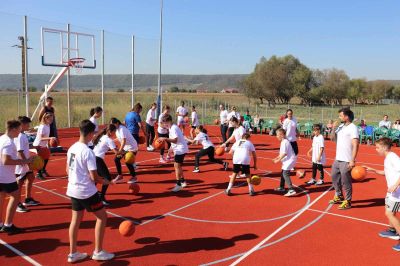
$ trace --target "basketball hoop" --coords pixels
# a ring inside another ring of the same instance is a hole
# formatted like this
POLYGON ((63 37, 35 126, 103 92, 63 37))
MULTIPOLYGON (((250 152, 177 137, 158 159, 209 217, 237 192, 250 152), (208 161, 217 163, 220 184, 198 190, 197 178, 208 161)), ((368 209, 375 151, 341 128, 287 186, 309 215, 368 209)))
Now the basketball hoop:
POLYGON ((82 72, 85 60, 85 58, 71 58, 68 63, 69 67, 74 68, 74 70, 76 74, 80 74, 82 72))

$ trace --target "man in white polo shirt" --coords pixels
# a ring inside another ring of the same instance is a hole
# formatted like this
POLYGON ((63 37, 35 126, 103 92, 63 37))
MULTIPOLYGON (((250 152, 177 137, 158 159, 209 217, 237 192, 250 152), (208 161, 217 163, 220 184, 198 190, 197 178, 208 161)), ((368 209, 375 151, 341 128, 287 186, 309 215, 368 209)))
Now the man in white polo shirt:
POLYGON ((342 108, 339 112, 339 117, 342 123, 333 131, 336 136, 337 145, 336 150, 336 158, 332 166, 331 175, 333 185, 335 189, 335 197, 329 202, 332 204, 340 204, 339 209, 343 210, 351 208, 352 190, 352 185, 351 170, 355 165, 355 160, 357 155, 359 143, 359 132, 357 126, 352 123, 354 116, 353 112, 348 108, 342 108), (343 196, 342 187, 344 187, 345 197, 343 196))

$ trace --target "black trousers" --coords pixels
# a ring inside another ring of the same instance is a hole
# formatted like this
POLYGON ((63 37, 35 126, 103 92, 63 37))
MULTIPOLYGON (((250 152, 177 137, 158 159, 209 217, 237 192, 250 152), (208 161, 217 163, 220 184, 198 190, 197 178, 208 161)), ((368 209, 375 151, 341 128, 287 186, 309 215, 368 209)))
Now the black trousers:
MULTIPOLYGON (((122 175, 122 168, 121 161, 122 157, 120 157, 116 156, 114 160, 117 170, 118 174, 121 175, 122 175)), ((126 162, 126 165, 129 170, 132 177, 135 177, 136 175, 134 166, 131 164, 127 164, 126 162)))
POLYGON ((146 127, 147 141, 147 147, 148 147, 153 143, 155 136, 155 130, 154 126, 152 126, 146 123, 146 127))
POLYGON ((323 180, 324 178, 324 174, 323 165, 321 164, 313 163, 312 166, 312 178, 315 179, 317 174, 317 170, 319 171, 320 175, 320 179, 323 180))
MULTIPOLYGON (((234 127, 229 127, 228 130, 228 138, 227 136, 228 140, 232 135, 235 129, 234 127)), ((227 143, 226 147, 229 147, 230 143, 227 143)))
MULTIPOLYGON (((169 138, 169 134, 168 133, 164 134, 158 133, 158 137, 162 137, 169 138)), ((163 156, 165 152, 165 148, 161 148, 163 149, 160 149, 160 155, 163 156)), ((168 148, 169 149, 171 145, 171 143, 169 142, 167 142, 168 148)))
POLYGON ((298 145, 296 141, 292 142, 290 142, 290 143, 295 154, 296 155, 298 155, 299 150, 298 149, 298 145))
POLYGON ((220 127, 221 134, 223 142, 226 142, 227 138, 227 136, 228 126, 225 124, 221 124, 220 127))
MULTIPOLYGON (((96 156, 96 161, 97 171, 98 175, 104 178, 109 181, 111 181, 111 176, 107 166, 102 158, 96 156)), ((102 185, 102 188, 100 194, 101 199, 103 200, 105 199, 105 195, 108 188, 108 185, 102 185)))
POLYGON ((197 167, 199 166, 200 158, 206 155, 208 156, 210 162, 218 163, 219 164, 223 164, 223 161, 219 159, 215 159, 214 155, 215 149, 213 146, 211 146, 206 149, 202 149, 197 152, 195 156, 195 167, 197 167))

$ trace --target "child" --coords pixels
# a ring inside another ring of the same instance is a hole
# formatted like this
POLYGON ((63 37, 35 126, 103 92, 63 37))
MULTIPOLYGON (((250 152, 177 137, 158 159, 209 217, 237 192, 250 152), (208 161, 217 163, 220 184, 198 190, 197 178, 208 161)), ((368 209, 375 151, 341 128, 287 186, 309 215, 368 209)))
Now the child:
MULTIPOLYGON (((50 126, 48 126, 52 123, 53 119, 53 114, 49 112, 45 112, 41 119, 41 123, 37 131, 36 137, 33 143, 33 147, 36 148, 37 152, 39 152, 39 150, 43 148, 47 148, 48 144, 48 141, 52 139, 56 139, 53 137, 49 137, 50 131, 50 126)), ((41 180, 44 180, 45 177, 49 176, 49 175, 46 170, 47 162, 48 164, 48 159, 44 159, 44 166, 42 170, 38 171, 36 177, 41 180)))
MULTIPOLYGON (((164 127, 162 123, 162 119, 165 115, 169 115, 170 113, 170 106, 166 105, 165 105, 163 109, 163 113, 159 115, 158 122, 158 129, 157 127, 158 138, 168 138, 169 136, 169 132, 168 128, 164 127)), ((167 145, 168 145, 167 154, 166 158, 164 158, 165 149, 163 146, 160 150, 160 158, 159 162, 162 163, 167 163, 170 159, 168 152, 171 145, 172 144, 168 142, 167 145)))
POLYGON ((253 119, 253 127, 254 133, 257 133, 257 128, 260 127, 260 131, 262 130, 260 126, 261 126, 260 123, 260 118, 258 114, 257 113, 253 119))
POLYGON ((15 171, 16 165, 24 165, 30 163, 33 159, 17 159, 17 150, 15 145, 13 139, 17 137, 21 131, 21 125, 19 121, 13 120, 7 121, 5 134, 0 137, 0 224, 1 228, 0 232, 5 232, 10 235, 20 233, 24 230, 13 225, 13 218, 15 214, 17 206, 20 200, 20 192, 15 176, 15 171), (3 207, 6 194, 10 197, 8 203, 8 205, 5 211, 5 218, 3 221, 3 207))
POLYGON ((247 131, 253 132, 252 127, 251 122, 252 124, 252 118, 250 114, 249 110, 246 110, 246 112, 244 116, 243 117, 244 120, 243 125, 246 130, 247 131))
POLYGON ((325 129, 325 133, 326 137, 327 137, 332 135, 332 130, 334 126, 334 122, 333 120, 329 120, 327 124, 325 129))
POLYGON ((230 154, 234 153, 233 154, 233 174, 230 178, 230 181, 226 190, 225 189, 225 194, 229 196, 232 195, 230 191, 234 184, 235 180, 238 175, 240 171, 245 174, 247 183, 248 183, 249 193, 250 196, 254 196, 255 194, 250 178, 250 153, 252 153, 254 164, 254 169, 257 170, 257 159, 254 145, 249 141, 250 135, 249 133, 245 133, 240 140, 235 143, 230 150, 230 154))
POLYGON ((185 105, 184 101, 181 101, 181 105, 177 108, 176 112, 177 118, 177 124, 181 130, 183 132, 184 132, 186 121, 185 123, 184 119, 188 114, 188 110, 183 106, 185 105))
MULTIPOLYGON (((89 120, 95 125, 95 136, 98 133, 99 129, 97 120, 102 116, 103 109, 99 106, 98 106, 94 108, 91 108, 90 112, 90 116, 91 116, 89 120)), ((93 143, 91 140, 88 144, 88 145, 92 150, 94 147, 93 143)))
MULTIPOLYGON (((229 121, 228 126, 228 138, 230 139, 234 131, 237 126, 235 128, 235 126, 232 119, 235 118, 238 122, 239 125, 240 123, 241 117, 239 112, 236 111, 236 107, 234 106, 231 107, 231 111, 232 112, 228 113, 227 120, 229 121)), ((227 141, 223 142, 226 143, 227 143, 225 151, 227 151, 229 146, 229 142, 227 141)), ((241 138, 240 136, 239 140, 241 138)))
POLYGON ((77 240, 79 228, 84 215, 84 210, 91 212, 96 216, 95 235, 95 248, 92 257, 93 260, 98 260, 103 261, 112 259, 114 254, 106 252, 102 247, 106 224, 107 219, 107 215, 97 190, 96 185, 97 182, 108 185, 109 181, 102 178, 97 175, 96 159, 94 153, 87 145, 94 136, 95 125, 88 120, 84 120, 79 124, 80 136, 79 141, 72 145, 67 152, 67 161, 66 170, 68 174, 68 185, 66 195, 71 198, 72 208, 72 217, 69 229, 70 252, 67 259, 69 263, 77 262, 86 258, 88 254, 77 252, 77 240))
MULTIPOLYGON (((120 143, 120 146, 117 154, 114 160, 117 170, 118 176, 112 180, 113 183, 117 183, 121 182, 123 178, 122 173, 121 159, 125 153, 130 151, 136 154, 138 150, 138 146, 136 141, 132 135, 127 128, 123 125, 121 123, 117 118, 111 118, 110 123, 117 127, 116 136, 120 143)), ((128 184, 137 182, 137 179, 135 170, 136 164, 130 164, 126 163, 126 165, 129 170, 131 177, 129 181, 127 182, 128 184)))
MULTIPOLYGON (((231 136, 220 146, 225 147, 227 148, 231 141, 235 139, 235 143, 239 141, 246 132, 245 128, 241 125, 239 119, 235 117, 231 117, 230 122, 230 123, 234 129, 231 136)), ((239 177, 244 178, 242 177, 246 177, 245 173, 242 173, 239 177)), ((234 176, 233 174, 229 177, 231 178, 234 176)))
POLYGON ((158 139, 166 141, 171 144, 171 146, 174 152, 174 164, 176 179, 176 186, 172 190, 172 192, 178 192, 183 188, 187 186, 184 178, 182 166, 186 153, 188 153, 188 148, 187 143, 184 136, 182 132, 177 125, 173 124, 171 115, 166 114, 162 118, 162 122, 163 126, 169 129, 169 138, 160 138, 158 139))
POLYGON ((194 134, 196 129, 200 124, 199 125, 199 121, 195 106, 192 106, 191 121, 192 126, 191 124, 190 136, 192 140, 194 138, 194 134))
MULTIPOLYGON (((400 211, 400 188, 399 190, 400 182, 400 160, 399 156, 395 153, 391 151, 392 141, 388 138, 384 137, 376 141, 376 150, 379 155, 385 157, 384 164, 384 170, 379 170, 369 167, 365 166, 368 171, 372 171, 380 175, 384 175, 386 178, 388 188, 385 200, 385 213, 389 221, 390 227, 385 231, 380 232, 379 235, 382 237, 398 240, 400 239, 400 219, 396 217, 396 213, 400 211)), ((393 246, 393 250, 400 251, 400 242, 393 246)))
MULTIPOLYGON (((96 161, 97 171, 98 175, 104 178, 109 181, 111 181, 111 176, 107 166, 104 160, 106 152, 109 150, 113 150, 116 156, 118 155, 118 151, 114 142, 112 138, 115 138, 115 134, 117 129, 115 125, 110 124, 105 128, 98 134, 96 136, 93 141, 94 145, 94 149, 93 150, 96 157, 96 161)), ((105 206, 110 206, 110 203, 106 200, 105 195, 108 188, 108 184, 103 184, 100 194, 100 198, 105 206)))
MULTIPOLYGON (((18 212, 26 212, 30 210, 25 206, 36 206, 40 204, 40 202, 34 200, 31 195, 32 187, 33 182, 34 178, 33 172, 29 169, 28 165, 17 165, 16 168, 15 173, 20 190, 22 193, 22 187, 25 182, 26 188, 25 200, 23 204, 20 201, 16 210, 18 212)), ((17 149, 19 159, 25 160, 30 158, 29 146, 29 142, 28 138, 24 132, 25 131, 29 130, 31 121, 31 119, 25 116, 21 116, 17 118, 21 125, 21 132, 18 137, 14 139, 14 143, 17 149)))
POLYGON ((147 112, 146 121, 146 125, 147 145, 147 151, 154 151, 154 147, 152 145, 153 142, 155 137, 155 130, 154 126, 156 121, 157 121, 156 114, 157 103, 153 103, 151 106, 150 110, 147 112))
POLYGON ((313 139, 312 146, 308 152, 307 155, 312 158, 312 178, 305 184, 314 185, 312 184, 320 185, 324 184, 324 172, 323 165, 326 161, 325 157, 324 146, 324 138, 321 134, 321 127, 318 123, 313 126, 314 135, 313 139), (318 170, 320 174, 320 179, 317 183, 316 179, 317 171, 318 170))
POLYGON ((297 156, 295 154, 291 144, 286 138, 286 131, 280 127, 276 132, 278 140, 281 142, 280 147, 280 151, 279 155, 275 158, 273 160, 274 163, 282 162, 282 166, 280 186, 274 190, 280 192, 285 192, 285 182, 288 186, 288 192, 284 196, 288 197, 292 196, 296 194, 296 192, 293 187, 290 177, 290 170, 294 168, 297 160, 297 156))
POLYGON ((196 136, 193 140, 189 139, 185 139, 190 143, 201 143, 201 144, 203 148, 196 153, 195 158, 195 167, 193 171, 195 173, 201 172, 200 171, 199 166, 200 158, 203 156, 207 155, 209 159, 210 162, 218 163, 223 165, 225 171, 227 170, 228 166, 228 162, 223 162, 222 160, 214 158, 215 149, 213 143, 209 140, 209 136, 207 134, 207 130, 201 125, 196 128, 196 136))

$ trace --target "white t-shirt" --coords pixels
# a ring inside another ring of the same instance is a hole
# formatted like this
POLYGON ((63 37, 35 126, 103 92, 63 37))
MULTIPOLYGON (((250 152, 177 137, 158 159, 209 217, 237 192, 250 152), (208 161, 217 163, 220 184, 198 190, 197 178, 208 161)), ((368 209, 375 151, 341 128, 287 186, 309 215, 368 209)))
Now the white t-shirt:
POLYGON ((189 151, 188 148, 187 143, 182 132, 177 125, 173 124, 169 130, 169 138, 172 139, 178 138, 177 143, 171 143, 171 146, 173 150, 175 155, 180 155, 185 154, 189 151))
POLYGON ((291 170, 295 165, 297 160, 297 156, 296 156, 290 143, 287 139, 283 139, 281 142, 280 146, 280 150, 279 154, 282 155, 282 154, 286 154, 286 155, 282 160, 282 170, 291 170))
MULTIPOLYGON (((384 170, 388 188, 392 186, 397 182, 400 177, 400 159, 398 155, 393 152, 389 152, 385 158, 384 163, 384 170)), ((387 194, 391 200, 395 201, 400 202, 400 189, 397 189, 397 190, 391 193, 387 193, 387 194)))
POLYGON ((154 126, 155 122, 155 120, 154 120, 156 117, 156 110, 150 109, 147 113, 146 119, 146 123, 150 125, 150 126, 154 126))
POLYGON ((233 164, 250 165, 251 157, 251 152, 255 152, 255 148, 253 144, 249 141, 244 139, 241 139, 235 143, 232 147, 233 152, 234 150, 233 159, 233 164))
POLYGON ((233 112, 228 113, 227 118, 227 119, 229 122, 229 127, 233 127, 233 123, 229 120, 233 117, 236 117, 238 120, 240 124, 240 113, 232 111, 233 112))
POLYGON ((69 170, 68 173, 68 185, 66 194, 67 196, 79 199, 86 199, 92 196, 96 193, 98 193, 95 183, 90 177, 90 172, 88 171, 93 171, 97 170, 95 154, 86 144, 79 142, 75 142, 69 149, 67 153, 67 162, 69 170))
POLYGON ((236 127, 232 134, 234 136, 235 140, 235 142, 237 142, 242 139, 242 137, 246 132, 245 128, 243 126, 239 126, 237 129, 236 127))
POLYGON ((210 140, 208 135, 202 132, 198 133, 200 134, 197 134, 195 138, 194 139, 194 140, 200 142, 204 150, 205 149, 206 149, 212 146, 214 146, 212 142, 210 140))
POLYGON ((228 112, 227 110, 224 110, 220 111, 220 121, 221 125, 227 123, 228 123, 228 112))
POLYGON ((14 140, 10 138, 5 134, 3 134, 0 138, 0 183, 5 184, 13 183, 16 182, 15 171, 16 166, 14 165, 3 165, 2 160, 3 162, 3 156, 7 155, 11 156, 12 159, 17 159, 17 150, 15 145, 13 141, 14 140))
POLYGON ((33 146, 47 147, 48 141, 46 140, 42 140, 42 138, 48 138, 50 134, 50 129, 49 125, 45 124, 40 124, 40 125, 37 131, 36 137, 33 143, 33 146))
POLYGON ((320 148, 324 148, 324 138, 321 134, 317 136, 315 136, 313 137, 312 148, 312 162, 315 163, 321 164, 325 164, 326 160, 325 155, 325 151, 322 152, 321 161, 318 162, 317 160, 318 156, 320 153, 320 148))
POLYGON ((295 119, 291 120, 287 118, 283 121, 282 129, 286 130, 286 138, 291 142, 293 142, 297 140, 297 133, 296 131, 297 127, 297 123, 295 119))
POLYGON ((385 121, 383 120, 379 122, 379 127, 385 127, 389 129, 391 128, 391 121, 387 120, 389 121, 385 121))
MULTIPOLYGON (((29 146, 29 142, 28 138, 25 134, 21 132, 18 136, 18 137, 14 139, 14 143, 16 147, 17 152, 22 151, 26 159, 30 158, 29 146)), ((26 164, 24 165, 17 165, 15 170, 15 174, 21 175, 21 176, 26 174, 29 170, 29 166, 26 164)), ((19 159, 20 158, 21 159, 18 154, 17 155, 19 159)))
POLYGON ((121 125, 120 125, 117 130, 116 132, 116 136, 120 143, 122 143, 122 141, 125 137, 125 145, 123 149, 125 151, 131 151, 135 152, 138 150, 138 146, 136 140, 135 140, 130 132, 125 126, 121 125))
POLYGON ((95 132, 96 134, 99 130, 97 118, 94 117, 96 116, 91 116, 89 120, 95 125, 95 132))
POLYGON ((357 127, 357 126, 352 123, 351 123, 346 126, 345 124, 341 124, 336 130, 337 135, 337 139, 336 160, 340 161, 349 162, 350 162, 352 158, 352 140, 354 139, 358 139, 359 137, 359 131, 357 127))
POLYGON ((168 128, 166 128, 162 127, 162 119, 164 115, 165 114, 160 114, 158 120, 158 125, 157 132, 160 134, 168 134, 169 131, 168 128))
POLYGON ((199 122, 198 116, 196 111, 192 112, 191 117, 192 122, 192 126, 195 126, 196 127, 200 125, 199 122))
POLYGON ((187 109, 185 107, 181 106, 179 106, 176 111, 177 112, 179 116, 178 115, 177 120, 178 124, 179 124, 183 123, 184 119, 184 115, 185 117, 188 113, 187 109))
POLYGON ((116 149, 116 146, 114 142, 109 136, 105 135, 103 135, 100 139, 96 146, 95 146, 93 150, 95 154, 95 156, 100 158, 104 159, 106 152, 111 149, 116 149))

